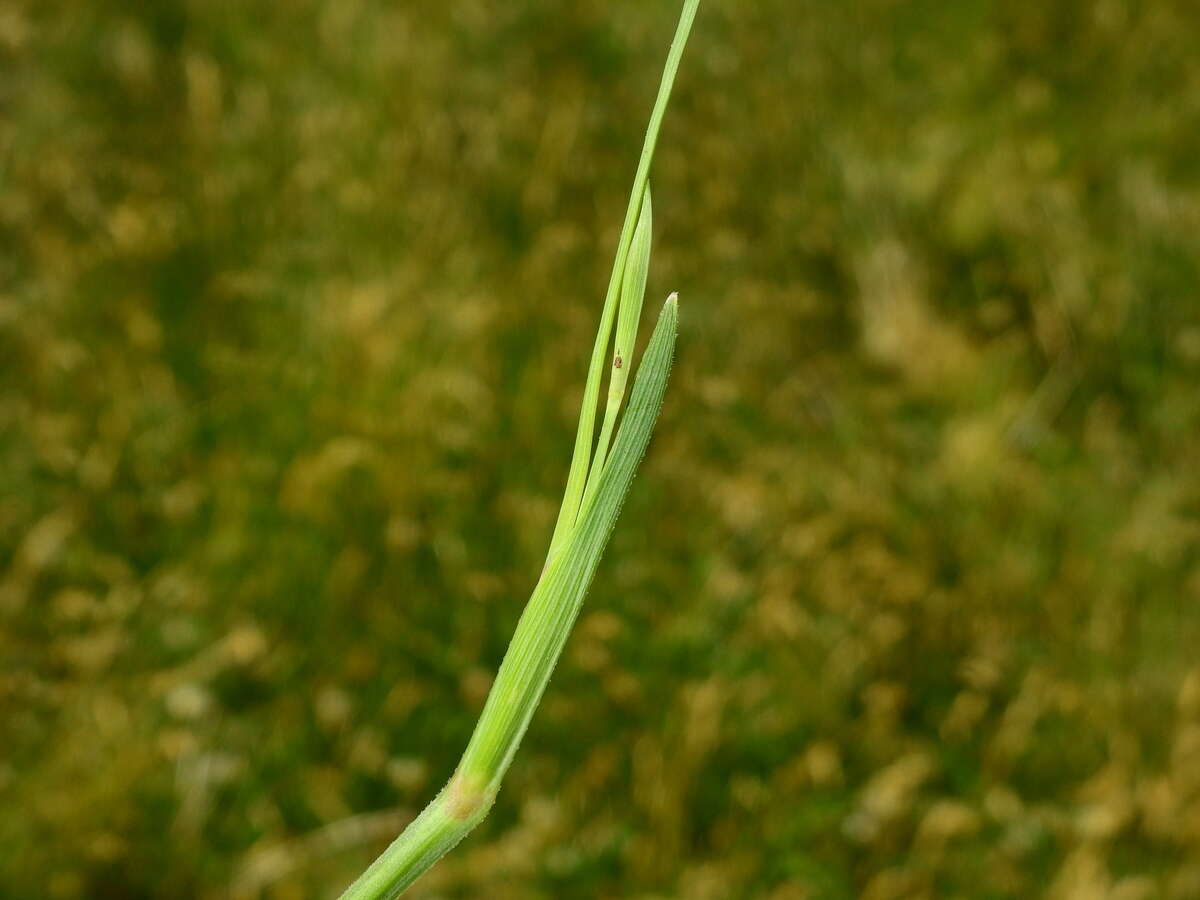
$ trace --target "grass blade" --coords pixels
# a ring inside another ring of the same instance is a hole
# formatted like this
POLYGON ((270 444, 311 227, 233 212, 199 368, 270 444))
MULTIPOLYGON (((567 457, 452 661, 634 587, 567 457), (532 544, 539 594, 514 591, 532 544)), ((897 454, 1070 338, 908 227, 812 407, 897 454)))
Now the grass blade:
POLYGON ((530 719, 572 625, 640 459, 646 448, 664 396, 677 333, 677 301, 674 295, 665 304, 637 375, 628 410, 609 459, 600 474, 598 490, 564 549, 550 565, 523 613, 482 715, 481 722, 463 758, 459 772, 471 777, 491 776, 498 783, 530 719))
POLYGON ((473 735, 454 777, 441 793, 346 892, 341 900, 392 900, 457 844, 486 816, 551 675, 593 577, 639 463, 646 449, 665 394, 677 333, 677 301, 673 294, 663 309, 634 384, 630 402, 594 498, 564 548, 545 571, 523 613, 473 735))
POLYGON ((551 542, 548 560, 552 558, 566 540, 579 514, 592 456, 595 421, 593 410, 597 408, 600 388, 610 339, 615 309, 624 273, 626 260, 645 191, 662 121, 671 95, 679 65, 699 6, 699 0, 685 0, 679 23, 670 49, 645 137, 601 317, 601 323, 591 357, 573 454, 562 504, 551 542))
POLYGON ((634 234, 626 264, 622 286, 610 376, 608 399, 601 431, 589 472, 583 503, 585 508, 597 488, 615 424, 625 393, 629 373, 633 366, 635 344, 647 283, 652 243, 652 207, 650 190, 648 186, 642 201, 638 224, 634 234))
POLYGON ((666 388, 677 332, 677 296, 672 293, 664 306, 635 379, 629 403, 609 454, 608 447, 623 400, 641 313, 651 250, 652 215, 648 176, 663 116, 700 0, 685 0, 649 123, 592 354, 569 475, 546 564, 518 624, 472 737, 455 773, 445 788, 343 895, 343 900, 377 900, 396 897, 456 844, 485 817, 547 685, 584 598, 640 460, 648 444, 666 388), (620 310, 608 403, 595 456, 592 448, 600 385, 619 299, 620 310))

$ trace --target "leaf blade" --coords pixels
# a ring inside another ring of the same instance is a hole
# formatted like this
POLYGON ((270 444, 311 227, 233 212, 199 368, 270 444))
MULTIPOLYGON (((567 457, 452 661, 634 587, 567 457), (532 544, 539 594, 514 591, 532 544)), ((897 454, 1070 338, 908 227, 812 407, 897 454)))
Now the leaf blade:
POLYGON ((585 508, 597 489, 616 422, 626 390, 629 373, 633 367, 635 343, 643 305, 652 247, 652 206, 650 189, 648 185, 643 197, 641 211, 626 263, 620 299, 607 402, 601 431, 594 453, 582 502, 585 508))
POLYGON ((664 306, 635 381, 628 408, 609 459, 600 476, 598 489, 561 554, 552 560, 526 606, 480 718, 481 727, 474 733, 460 766, 460 774, 498 784, 512 758, 551 675, 582 602, 641 459, 647 447, 661 406, 672 362, 677 331, 678 309, 674 294, 664 306))
POLYGON ((567 483, 547 558, 547 565, 564 543, 578 518, 589 473, 595 424, 595 416, 615 308, 623 278, 628 250, 640 212, 640 201, 646 189, 661 126, 681 61, 701 0, 685 0, 676 32, 669 50, 659 89, 647 129, 636 173, 601 316, 601 323, 591 358, 567 483))

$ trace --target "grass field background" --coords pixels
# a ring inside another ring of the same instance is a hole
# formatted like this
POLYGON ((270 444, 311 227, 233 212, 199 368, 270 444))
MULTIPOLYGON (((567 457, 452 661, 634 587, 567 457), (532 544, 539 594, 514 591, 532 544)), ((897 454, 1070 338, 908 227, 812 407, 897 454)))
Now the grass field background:
MULTIPOLYGON (((681 291, 679 354, 658 432, 556 677, 488 822, 413 891, 413 898, 625 898, 1190 900, 1200 893, 1200 21, 1191 0, 707 2, 701 11, 654 169, 656 248, 648 302, 681 291)), ((451 774, 542 561, 567 467, 586 361, 646 118, 678 7, 673 2, 10 0, 0 5, 0 890, 3 898, 334 897, 451 774)))

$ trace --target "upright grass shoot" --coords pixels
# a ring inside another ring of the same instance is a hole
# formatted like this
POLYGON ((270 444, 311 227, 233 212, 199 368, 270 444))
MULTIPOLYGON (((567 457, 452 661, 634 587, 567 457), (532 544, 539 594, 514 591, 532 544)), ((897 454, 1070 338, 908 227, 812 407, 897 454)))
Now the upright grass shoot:
POLYGON ((650 260, 652 216, 648 177, 661 123, 700 0, 686 0, 669 54, 643 146, 590 363, 569 475, 546 564, 520 619, 463 757, 445 788, 343 895, 343 900, 387 900, 397 897, 485 818, 544 691, 586 594, 639 462, 646 450, 665 392, 677 334, 678 304, 674 293, 665 302, 636 375, 626 409, 617 424, 631 369, 650 260), (616 318, 616 327, 607 400, 599 438, 594 435, 601 386, 616 318))

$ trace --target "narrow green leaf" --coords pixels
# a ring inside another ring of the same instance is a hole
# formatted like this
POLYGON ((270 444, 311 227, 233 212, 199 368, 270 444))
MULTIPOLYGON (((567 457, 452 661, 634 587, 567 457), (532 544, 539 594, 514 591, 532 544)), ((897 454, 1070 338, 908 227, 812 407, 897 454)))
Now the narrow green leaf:
POLYGON ((601 322, 591 358, 566 488, 551 542, 548 560, 552 558, 566 540, 578 516, 589 472, 589 462, 592 456, 596 412, 615 310, 633 232, 640 213, 641 198, 645 192, 661 126, 686 44, 699 6, 699 0, 685 0, 680 19, 669 53, 645 137, 601 317, 601 322))
POLYGON ((641 211, 626 263, 619 308, 607 403, 601 431, 591 465, 583 501, 585 507, 597 488, 616 421, 626 389, 629 373, 633 366, 635 343, 642 310, 650 261, 652 241, 652 207, 650 190, 648 186, 642 200, 641 211))
POLYGON ((669 373, 677 330, 677 298, 673 295, 664 306, 636 378, 630 402, 611 455, 600 476, 598 490, 561 553, 552 560, 525 609, 487 701, 480 722, 460 765, 460 772, 498 784, 530 720, 573 623, 634 474, 635 469, 646 448, 661 404, 669 373))
POLYGON ((610 394, 623 398, 628 374, 632 368, 631 364, 644 301, 652 248, 653 218, 650 187, 647 186, 625 270, 617 327, 614 351, 614 371, 610 394))
POLYGON ((545 571, 524 610, 470 742, 452 781, 343 895, 344 900, 392 900, 465 837, 486 815, 550 678, 597 567, 639 463, 646 449, 665 394, 677 332, 677 300, 673 294, 664 307, 635 380, 628 408, 595 495, 564 548, 545 571))

